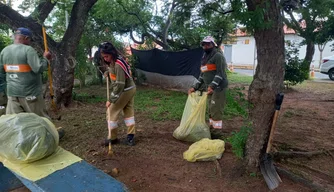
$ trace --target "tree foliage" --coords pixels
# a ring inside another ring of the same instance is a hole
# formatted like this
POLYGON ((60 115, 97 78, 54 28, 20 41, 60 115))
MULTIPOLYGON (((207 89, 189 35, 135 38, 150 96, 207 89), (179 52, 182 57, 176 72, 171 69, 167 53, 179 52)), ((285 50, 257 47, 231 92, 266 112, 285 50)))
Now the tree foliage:
POLYGON ((115 47, 123 53, 124 53, 124 47, 123 43, 115 39, 115 37, 108 31, 104 31, 106 30, 101 31, 98 27, 99 26, 94 25, 94 22, 91 17, 90 17, 86 24, 85 29, 80 41, 76 54, 76 59, 77 63, 75 69, 75 77, 79 79, 81 84, 81 86, 85 86, 86 76, 89 75, 95 77, 96 72, 92 62, 89 58, 91 58, 95 55, 92 51, 93 46, 94 47, 98 47, 99 44, 105 41, 107 41, 112 42, 115 47))
POLYGON ((333 10, 334 0, 284 0, 281 2, 284 12, 284 23, 290 28, 296 31, 297 34, 305 39, 304 45, 305 44, 307 45, 304 65, 309 67, 313 57, 314 53, 314 44, 324 44, 331 38, 328 34, 329 17, 333 17, 333 10))
MULTIPOLYGON (((334 39, 334 15, 330 15, 328 18, 328 22, 326 22, 326 33, 327 33, 326 37, 331 40, 334 39)), ((332 8, 334 11, 334 4, 332 8)), ((334 45, 334 44, 332 45, 333 47, 334 45)), ((333 52, 333 49, 332 50, 333 52)))
POLYGON ((12 41, 8 35, 9 35, 9 27, 5 24, 0 24, 0 53, 1 51, 1 50, 12 42, 12 41))
POLYGON ((232 29, 233 25, 228 12, 224 12, 224 9, 229 10, 229 7, 219 7, 226 1, 184 0, 155 1, 151 0, 132 0, 128 1, 122 0, 101 0, 95 5, 93 17, 98 24, 121 35, 128 35, 136 44, 143 44, 146 40, 151 41, 167 50, 173 50, 188 49, 194 47, 198 47, 201 39, 206 35, 213 35, 220 43, 232 29))
POLYGON ((315 41, 316 36, 326 29, 325 26, 329 16, 333 14, 332 11, 334 0, 298 0, 300 1, 294 0, 292 4, 290 0, 286 0, 282 2, 283 9, 285 13, 284 21, 286 25, 295 30, 297 34, 303 37, 307 40, 309 39, 315 41))
POLYGON ((236 21, 245 26, 248 33, 253 34, 255 30, 268 29, 272 27, 273 23, 265 17, 266 11, 270 5, 271 4, 267 1, 262 1, 257 5, 253 4, 248 1, 238 0, 233 0, 231 3, 232 9, 234 10, 232 14, 233 18, 237 20, 236 21))
POLYGON ((9 45, 11 43, 11 39, 7 36, 3 34, 0 33, 0 51, 1 53, 2 49, 9 45))
POLYGON ((288 88, 297 84, 301 83, 309 77, 309 68, 307 67, 303 64, 304 60, 299 59, 299 52, 300 46, 290 42, 286 42, 286 49, 285 54, 286 52, 285 61, 285 77, 284 75, 285 84, 288 88))

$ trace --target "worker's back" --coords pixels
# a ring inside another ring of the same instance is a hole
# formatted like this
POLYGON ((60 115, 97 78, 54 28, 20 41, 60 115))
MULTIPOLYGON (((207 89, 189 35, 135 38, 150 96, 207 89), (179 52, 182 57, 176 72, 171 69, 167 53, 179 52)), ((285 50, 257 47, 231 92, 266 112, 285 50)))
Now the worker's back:
POLYGON ((36 96, 41 94, 42 84, 41 73, 47 68, 47 62, 44 58, 42 64, 40 61, 36 51, 30 46, 22 44, 12 44, 3 49, 0 55, 0 72, 2 73, 6 72, 7 90, 7 96, 19 97, 36 96))

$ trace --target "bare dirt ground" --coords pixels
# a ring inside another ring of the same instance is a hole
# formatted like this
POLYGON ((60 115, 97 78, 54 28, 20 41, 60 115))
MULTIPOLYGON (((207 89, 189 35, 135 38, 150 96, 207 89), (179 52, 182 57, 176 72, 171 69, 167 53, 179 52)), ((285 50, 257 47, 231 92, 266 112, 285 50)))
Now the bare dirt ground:
POLYGON ((313 181, 314 185, 321 186, 328 191, 334 191, 334 158, 333 154, 334 144, 334 138, 333 125, 334 121, 333 117, 334 111, 334 98, 333 94, 334 88, 334 83, 327 83, 307 82, 309 83, 298 86, 292 90, 287 91, 281 115, 278 123, 277 132, 275 136, 277 150, 299 151, 324 151, 320 155, 307 158, 292 158, 286 159, 280 162, 280 165, 289 169, 296 174, 313 181))
MULTIPOLYGON (((100 143, 107 135, 107 129, 105 119, 105 102, 91 104, 87 103, 78 103, 73 107, 62 111, 62 120, 55 121, 55 125, 65 127, 66 135, 60 143, 62 147, 79 156, 125 184, 131 191, 146 192, 156 191, 167 192, 173 191, 180 192, 204 191, 209 192, 243 192, 254 191, 261 192, 269 191, 260 173, 256 176, 245 172, 242 166, 242 161, 236 158, 228 144, 226 146, 226 150, 219 162, 223 174, 219 175, 215 162, 202 162, 190 163, 183 159, 183 152, 187 150, 190 144, 178 141, 172 137, 172 133, 179 125, 179 121, 153 121, 144 113, 136 112, 137 134, 137 146, 131 147, 121 144, 113 146, 115 156, 111 158, 107 157, 107 148, 101 147, 100 143), (116 166, 120 174, 114 175, 111 171, 116 166)), ((334 98, 332 94, 334 90, 334 84, 309 82, 286 92, 285 98, 277 125, 274 144, 274 150, 279 151, 317 151, 334 149, 333 117, 334 111, 334 98)), ((329 191, 334 191, 334 158, 333 153, 328 152, 316 156, 284 159, 276 163, 277 167, 285 168, 298 175, 313 181, 314 185, 329 191)), ((275 191, 280 192, 304 192, 315 191, 281 174, 283 181, 275 191)), ((225 122, 224 133, 228 135, 233 131, 237 131, 243 123, 239 117, 225 122)), ((94 95, 105 96, 105 88, 96 86, 80 90, 80 92, 94 95)), ((118 134, 124 138, 126 135, 124 123, 118 134)))

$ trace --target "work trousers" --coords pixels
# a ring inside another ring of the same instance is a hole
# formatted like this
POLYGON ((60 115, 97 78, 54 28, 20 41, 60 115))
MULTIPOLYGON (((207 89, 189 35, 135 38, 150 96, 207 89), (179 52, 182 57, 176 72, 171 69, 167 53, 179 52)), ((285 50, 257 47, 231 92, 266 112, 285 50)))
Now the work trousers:
POLYGON ((110 133, 112 134, 107 137, 113 140, 117 138, 118 117, 122 111, 124 115, 124 121, 127 127, 127 134, 135 134, 135 128, 134 107, 134 98, 136 90, 135 86, 134 88, 131 89, 122 93, 116 103, 112 103, 108 109, 106 114, 107 116, 108 125, 108 129, 111 129, 110 133))

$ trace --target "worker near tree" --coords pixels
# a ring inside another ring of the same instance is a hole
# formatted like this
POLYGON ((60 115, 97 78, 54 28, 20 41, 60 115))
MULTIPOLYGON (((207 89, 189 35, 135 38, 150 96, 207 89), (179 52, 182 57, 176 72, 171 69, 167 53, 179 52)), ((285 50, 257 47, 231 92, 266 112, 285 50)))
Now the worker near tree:
MULTIPOLYGON (((26 28, 19 28, 15 31, 14 38, 14 44, 5 47, 0 54, 0 76, 2 82, 5 76, 7 86, 6 91, 8 97, 8 101, 6 110, 6 114, 15 114, 24 112, 33 113, 51 120, 47 112, 45 102, 42 95, 42 73, 48 68, 48 62, 51 58, 50 52, 44 52, 44 58, 40 59, 35 49, 30 46, 32 37, 32 34, 30 30, 26 28)), ((60 139, 64 135, 64 131, 59 131, 59 135, 60 139)))
MULTIPOLYGON (((123 112, 124 116, 124 121, 127 127, 127 144, 131 146, 135 145, 134 134, 135 136, 135 129, 134 106, 134 98, 136 91, 136 87, 134 81, 132 77, 130 66, 121 55, 114 46, 114 45, 109 42, 104 42, 100 47, 102 57, 109 68, 106 74, 110 79, 112 83, 111 90, 110 99, 106 102, 107 112, 107 116, 109 116, 108 127, 111 131, 111 143, 115 144, 119 142, 117 138, 117 129, 118 125, 117 121, 120 113, 123 112)), ((107 146, 110 140, 107 140, 103 143, 107 146)))
POLYGON ((216 129, 222 129, 223 125, 222 120, 226 97, 226 90, 228 86, 227 73, 226 75, 227 64, 222 52, 219 49, 212 36, 205 37, 201 43, 201 45, 204 51, 204 55, 203 55, 200 68, 201 72, 199 77, 196 82, 188 91, 189 95, 197 90, 202 89, 206 89, 208 96, 208 102, 210 127, 216 129))

